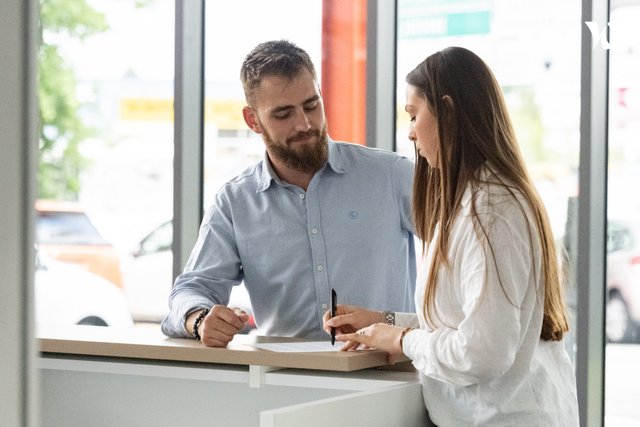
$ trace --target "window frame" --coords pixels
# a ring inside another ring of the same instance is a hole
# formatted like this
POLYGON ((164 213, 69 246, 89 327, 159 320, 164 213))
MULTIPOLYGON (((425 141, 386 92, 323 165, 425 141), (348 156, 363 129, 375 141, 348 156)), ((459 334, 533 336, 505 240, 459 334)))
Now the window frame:
MULTIPOLYGON (((602 426, 604 421, 604 288, 606 237, 606 204, 606 178, 608 51, 591 48, 591 36, 587 27, 582 24, 581 126, 578 220, 578 259, 575 267, 578 281, 578 317, 576 367, 581 424, 588 426, 602 426)), ((29 317, 32 313, 33 292, 23 289, 33 287, 33 267, 29 265, 33 254, 33 212, 29 208, 34 202, 35 153, 37 145, 33 143, 37 134, 35 64, 36 47, 35 24, 36 8, 33 1, 24 6, 19 2, 0 3, 3 16, 18 16, 17 22, 28 22, 27 31, 12 25, 3 29, 3 33, 12 32, 7 39, 8 46, 3 52, 19 52, 10 63, 15 63, 29 74, 26 80, 13 78, 4 83, 0 83, 3 93, 19 88, 20 96, 6 98, 11 100, 6 110, 24 113, 19 120, 2 127, 4 152, 3 164, 19 165, 2 173, 3 184, 10 185, 13 203, 4 204, 0 226, 1 235, 15 236, 16 228, 24 231, 20 240, 12 239, 6 242, 6 250, 17 254, 18 264, 2 264, 1 272, 7 280, 7 292, 20 300, 21 314, 12 309, 11 320, 22 325, 20 337, 9 341, 24 354, 35 345, 31 332, 29 317)), ((174 177, 174 267, 183 265, 196 235, 202 213, 202 90, 196 89, 202 84, 204 0, 185 2, 177 0, 176 5, 176 142, 174 177), (191 31, 196 36, 194 41, 188 36, 191 31), (194 91, 200 96, 185 96, 194 91)), ((582 0, 582 21, 608 22, 609 1, 582 0)), ((381 111, 375 114, 367 114, 367 130, 383 135, 389 131, 380 131, 381 120, 393 121, 394 115, 381 111)), ((33 380, 32 362, 21 363, 20 372, 28 377, 7 383, 12 389, 17 381, 21 386, 20 400, 24 402, 26 383, 33 380)), ((378 58, 383 54, 393 56, 394 46, 380 42, 376 46, 378 58)), ((391 80, 372 87, 393 86, 394 75, 378 77, 391 80)), ((369 5, 380 10, 386 2, 382 0, 369 0, 369 5)), ((369 80, 366 85, 369 91, 374 83, 369 80)), ((9 362, 16 361, 19 357, 10 357, 9 362)))

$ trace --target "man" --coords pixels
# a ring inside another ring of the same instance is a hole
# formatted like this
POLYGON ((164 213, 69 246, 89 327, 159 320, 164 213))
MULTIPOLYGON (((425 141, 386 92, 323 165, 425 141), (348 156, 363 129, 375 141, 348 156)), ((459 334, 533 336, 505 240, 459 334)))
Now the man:
POLYGON ((331 289, 335 288, 341 303, 369 306, 381 311, 381 320, 393 321, 393 311, 412 312, 415 275, 414 229, 411 220, 412 162, 394 153, 331 140, 328 136, 323 104, 314 66, 306 52, 288 41, 270 41, 258 45, 243 61, 241 76, 247 103, 243 110, 244 121, 255 132, 262 135, 266 148, 265 159, 225 184, 204 217, 197 242, 182 274, 176 279, 170 298, 171 311, 162 324, 162 330, 167 336, 197 338, 208 346, 226 346, 249 318, 242 310, 227 307, 232 286, 244 282, 251 300, 255 320, 261 335, 294 336, 316 339, 323 338, 322 317, 329 307, 331 289))

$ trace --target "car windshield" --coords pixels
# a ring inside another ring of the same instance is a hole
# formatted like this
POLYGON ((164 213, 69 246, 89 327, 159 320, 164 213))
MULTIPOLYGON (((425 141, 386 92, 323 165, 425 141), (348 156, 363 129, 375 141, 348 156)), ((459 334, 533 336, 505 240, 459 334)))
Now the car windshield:
POLYGON ((38 217, 36 231, 37 242, 43 244, 68 244, 91 245, 104 245, 108 243, 98 232, 87 216, 80 212, 39 212, 38 217))

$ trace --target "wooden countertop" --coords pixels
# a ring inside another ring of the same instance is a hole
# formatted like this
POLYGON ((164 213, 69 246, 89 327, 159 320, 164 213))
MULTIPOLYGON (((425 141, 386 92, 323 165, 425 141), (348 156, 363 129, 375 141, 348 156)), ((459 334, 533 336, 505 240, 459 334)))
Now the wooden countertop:
POLYGON ((226 348, 212 348, 203 346, 200 342, 190 339, 167 338, 156 328, 122 328, 87 326, 57 326, 37 325, 37 334, 39 349, 43 354, 59 354, 115 357, 178 362, 192 362, 221 364, 270 366, 280 368, 289 368, 340 371, 345 372, 387 365, 385 353, 378 350, 292 353, 275 352, 252 347, 251 344, 258 343, 304 341, 294 338, 267 337, 250 335, 236 335, 226 348))

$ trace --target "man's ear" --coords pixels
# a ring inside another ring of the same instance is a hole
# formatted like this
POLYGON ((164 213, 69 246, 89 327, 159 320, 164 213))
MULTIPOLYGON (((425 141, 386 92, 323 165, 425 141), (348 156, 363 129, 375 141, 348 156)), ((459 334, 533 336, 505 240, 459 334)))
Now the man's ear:
POLYGON ((257 118, 257 114, 255 110, 249 106, 245 106, 242 111, 243 117, 248 127, 255 132, 259 134, 263 132, 259 122, 257 118))

